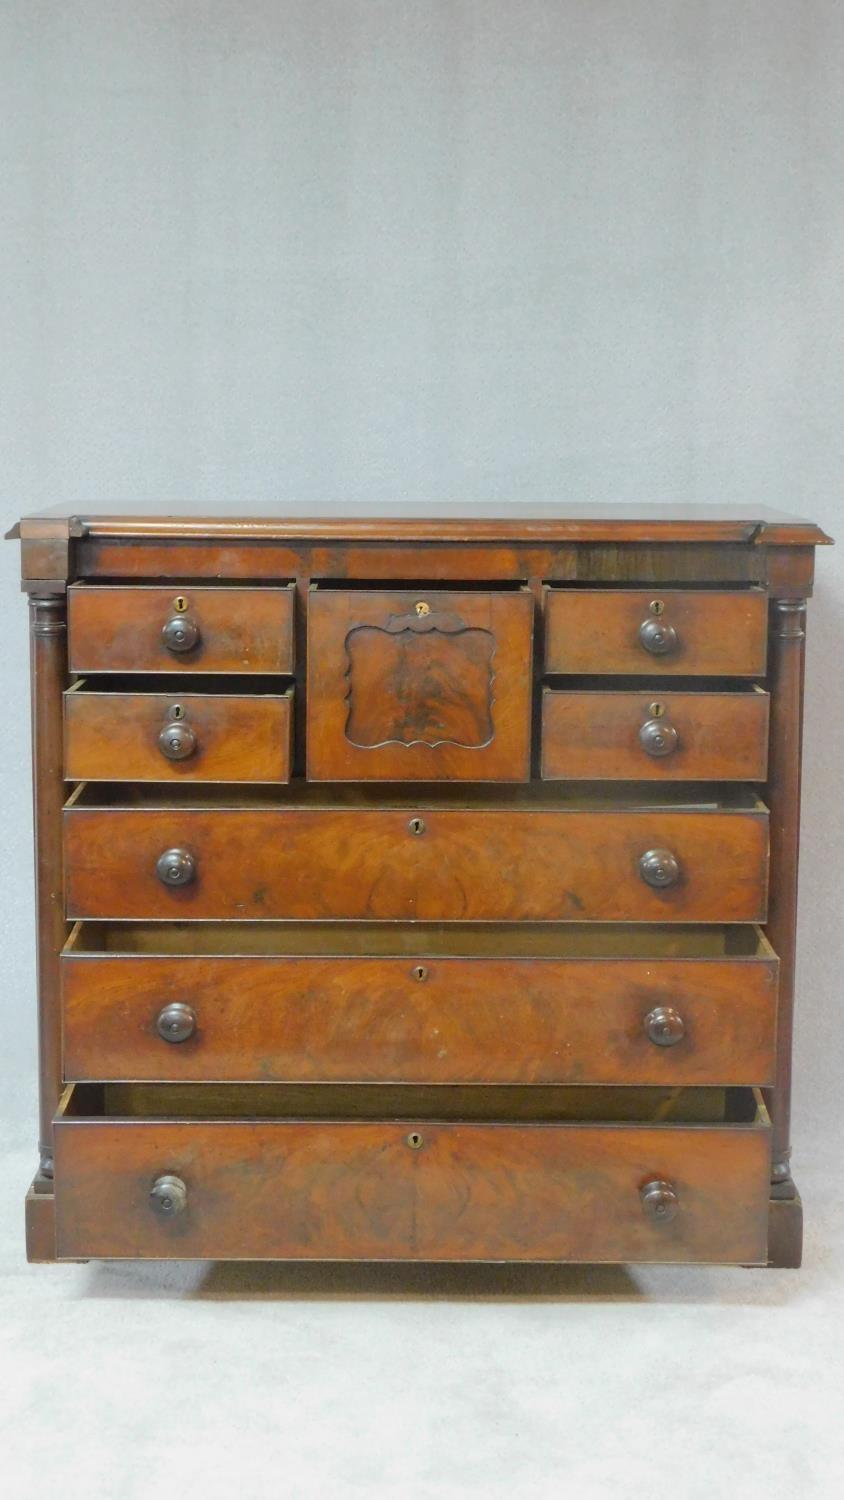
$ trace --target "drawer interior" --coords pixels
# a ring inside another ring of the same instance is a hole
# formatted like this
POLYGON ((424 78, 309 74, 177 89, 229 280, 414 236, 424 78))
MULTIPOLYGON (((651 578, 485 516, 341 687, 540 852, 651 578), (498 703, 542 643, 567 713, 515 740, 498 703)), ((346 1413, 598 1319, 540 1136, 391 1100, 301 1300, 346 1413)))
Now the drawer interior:
POLYGON ((157 1121, 179 1120, 378 1121, 473 1121, 489 1123, 561 1124, 736 1125, 765 1130, 771 1125, 760 1090, 753 1088, 696 1088, 537 1086, 302 1084, 75 1083, 64 1090, 55 1123, 92 1120, 157 1121))
POLYGON ((648 924, 515 924, 504 933, 498 924, 415 924, 255 922, 229 923, 88 922, 76 922, 63 951, 66 958, 102 955, 224 956, 438 957, 560 959, 616 958, 773 960, 776 955, 762 930, 754 925, 656 927, 648 924))
POLYGON ((308 810, 322 808, 378 810, 456 808, 483 811, 535 811, 556 810, 608 812, 658 811, 675 812, 747 811, 765 813, 765 804, 752 788, 718 783, 691 783, 651 787, 633 781, 614 784, 610 790, 602 783, 536 783, 514 786, 476 786, 453 784, 418 786, 390 783, 377 786, 336 784, 274 786, 166 785, 79 782, 68 799, 65 807, 132 808, 288 808, 308 810))

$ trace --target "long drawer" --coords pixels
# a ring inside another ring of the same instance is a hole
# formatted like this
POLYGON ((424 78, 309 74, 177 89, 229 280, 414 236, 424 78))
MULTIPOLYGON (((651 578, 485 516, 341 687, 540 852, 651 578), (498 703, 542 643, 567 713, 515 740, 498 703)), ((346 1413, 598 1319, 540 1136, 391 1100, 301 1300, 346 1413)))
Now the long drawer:
POLYGON ((190 788, 172 789, 187 794, 173 805, 96 805, 97 788, 84 788, 65 810, 66 908, 70 918, 490 921, 764 922, 767 892, 768 810, 751 796, 734 804, 565 800, 545 803, 534 797, 471 806, 443 801, 403 806, 351 806, 329 800, 286 806, 271 801, 213 807, 189 800, 190 788))
POLYGON ((66 1091, 55 1125, 57 1251, 59 1258, 125 1257, 245 1259, 496 1260, 541 1261, 763 1262, 766 1258, 770 1156, 769 1124, 760 1098, 746 1090, 727 1095, 721 1123, 685 1123, 676 1104, 672 1123, 654 1123, 653 1118, 606 1123, 555 1117, 552 1106, 541 1120, 446 1119, 423 1112, 348 1120, 275 1113, 295 1103, 283 1097, 265 1105, 266 1086, 252 1085, 250 1118, 159 1117, 135 1097, 77 1084, 66 1091))
POLYGON ((76 1080, 557 1084, 700 1085, 769 1084, 773 1075, 778 960, 758 928, 513 928, 502 934, 498 929, 254 924, 130 925, 77 924, 61 957, 65 1078, 76 1080))

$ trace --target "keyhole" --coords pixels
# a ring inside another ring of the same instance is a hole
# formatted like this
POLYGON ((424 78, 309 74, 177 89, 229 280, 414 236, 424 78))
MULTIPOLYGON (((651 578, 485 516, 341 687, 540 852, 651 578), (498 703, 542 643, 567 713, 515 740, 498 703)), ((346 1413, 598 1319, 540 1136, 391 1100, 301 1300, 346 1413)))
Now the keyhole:
POLYGON ((665 705, 659 702, 652 702, 649 707, 649 715, 654 718, 659 718, 665 715, 665 705))
POLYGON ((415 980, 419 982, 425 982, 428 976, 428 970, 424 965, 419 965, 413 968, 412 973, 415 980))
POLYGON ((659 616, 663 614, 665 607, 663 600, 656 599, 651 602, 649 607, 652 614, 659 616))
POLYGON ((170 709, 169 713, 172 720, 180 720, 184 718, 185 712, 183 705, 179 704, 173 704, 170 709))
POLYGON ((414 605, 415 613, 420 617, 427 616, 430 612, 430 606, 427 602, 419 601, 414 605))
POLYGON ((409 821, 408 828, 412 835, 421 835, 425 833, 426 827, 424 820, 419 817, 414 817, 409 821))
POLYGON ((188 607, 188 603, 185 596, 177 596, 174 600, 174 608, 177 612, 181 613, 186 611, 188 607))
POLYGON ((416 1150, 420 1149, 423 1144, 423 1140, 422 1136, 419 1132, 413 1131, 407 1136, 407 1143, 410 1148, 416 1150))

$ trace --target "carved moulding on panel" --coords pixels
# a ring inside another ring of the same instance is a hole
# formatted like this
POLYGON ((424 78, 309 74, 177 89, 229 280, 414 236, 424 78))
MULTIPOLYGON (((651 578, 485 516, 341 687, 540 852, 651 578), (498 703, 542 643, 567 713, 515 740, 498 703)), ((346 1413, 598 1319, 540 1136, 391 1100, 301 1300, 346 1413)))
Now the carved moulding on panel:
POLYGON ((470 749, 483 749, 493 741, 494 670, 495 638, 488 629, 466 625, 455 613, 435 612, 420 604, 414 613, 390 617, 385 625, 359 625, 346 635, 348 713, 345 732, 348 741, 360 748, 377 748, 388 744, 437 746, 448 744, 470 749))

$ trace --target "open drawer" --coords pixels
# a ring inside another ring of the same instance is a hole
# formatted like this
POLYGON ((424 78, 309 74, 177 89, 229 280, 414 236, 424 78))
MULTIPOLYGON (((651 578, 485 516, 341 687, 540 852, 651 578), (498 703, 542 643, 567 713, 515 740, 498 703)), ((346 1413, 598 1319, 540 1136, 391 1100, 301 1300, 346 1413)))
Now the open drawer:
POLYGON ((313 781, 526 781, 530 774, 533 597, 527 589, 477 591, 333 589, 313 588, 308 603, 307 775, 313 781))
POLYGON ((264 1084, 232 1089, 74 1085, 65 1090, 55 1122, 56 1245, 59 1258, 159 1258, 725 1262, 756 1263, 766 1261, 771 1127, 760 1095, 753 1090, 621 1091, 615 1109, 606 1091, 553 1089, 506 1090, 286 1089, 264 1084))
POLYGON ((61 958, 65 1078, 76 1080, 424 1083, 707 1085, 768 1084, 773 1080, 778 962, 758 927, 658 928, 647 926, 499 927, 288 924, 78 923, 61 958))
POLYGON ((186 690, 182 679, 133 683, 119 678, 80 679, 64 693, 65 779, 77 781, 134 782, 205 781, 227 783, 286 783, 290 778, 294 690, 242 692, 223 680, 203 684, 203 691, 186 690))

